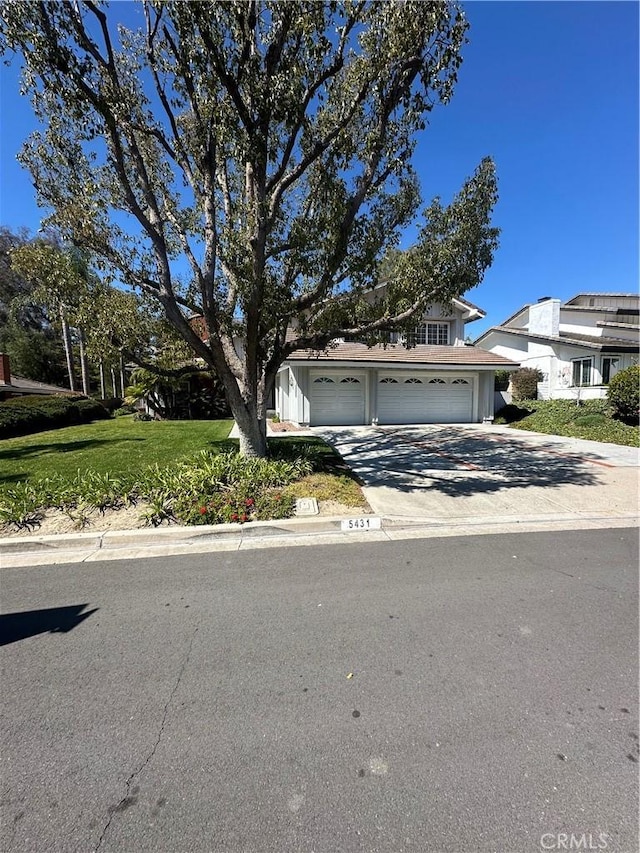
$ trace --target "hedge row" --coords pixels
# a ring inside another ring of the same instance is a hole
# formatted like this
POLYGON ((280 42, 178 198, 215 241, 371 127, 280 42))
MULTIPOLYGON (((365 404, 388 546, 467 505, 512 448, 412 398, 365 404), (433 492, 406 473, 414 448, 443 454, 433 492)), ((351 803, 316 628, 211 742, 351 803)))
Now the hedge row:
POLYGON ((0 438, 8 438, 87 422, 111 417, 107 409, 96 400, 77 396, 49 396, 30 395, 11 399, 0 403, 0 438))

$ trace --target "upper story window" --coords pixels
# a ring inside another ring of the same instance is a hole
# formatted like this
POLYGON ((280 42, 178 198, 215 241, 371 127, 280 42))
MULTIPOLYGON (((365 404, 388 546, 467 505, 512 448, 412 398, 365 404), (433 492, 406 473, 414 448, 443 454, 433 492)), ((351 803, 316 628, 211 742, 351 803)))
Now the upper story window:
POLYGON ((428 322, 416 327, 413 334, 412 339, 415 344, 440 345, 449 345, 449 323, 428 322))

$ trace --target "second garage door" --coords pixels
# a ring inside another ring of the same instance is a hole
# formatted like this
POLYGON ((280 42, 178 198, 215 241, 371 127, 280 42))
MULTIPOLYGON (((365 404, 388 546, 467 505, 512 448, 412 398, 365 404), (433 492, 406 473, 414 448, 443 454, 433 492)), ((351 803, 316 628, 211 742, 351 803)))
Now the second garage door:
POLYGON ((461 377, 452 378, 448 377, 388 374, 379 376, 378 385, 378 423, 383 424, 439 423, 463 423, 472 421, 473 404, 473 384, 471 378, 461 377))

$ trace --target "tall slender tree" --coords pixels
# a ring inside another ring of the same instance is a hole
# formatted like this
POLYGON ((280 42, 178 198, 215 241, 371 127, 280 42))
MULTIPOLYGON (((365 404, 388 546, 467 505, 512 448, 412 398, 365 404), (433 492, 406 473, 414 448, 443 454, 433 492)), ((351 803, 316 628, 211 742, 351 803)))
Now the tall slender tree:
POLYGON ((489 221, 497 196, 493 162, 484 159, 449 207, 436 200, 426 209, 417 247, 395 264, 386 289, 371 297, 381 259, 420 208, 420 195, 410 160, 418 134, 425 129, 432 108, 452 98, 468 23, 456 3, 415 0, 274 2, 260 0, 196 3, 151 1, 107 7, 93 0, 66 2, 3 3, 0 7, 0 51, 22 57, 25 87, 45 128, 26 141, 21 160, 31 170, 41 204, 52 211, 49 221, 99 259, 102 272, 153 297, 194 353, 219 374, 241 433, 241 452, 260 456, 266 453, 266 406, 280 363, 298 348, 325 348, 333 338, 349 333, 375 343, 390 329, 408 328, 429 302, 446 300, 478 284, 491 261, 498 234, 489 221), (201 314, 210 337, 203 342, 189 318, 201 314))

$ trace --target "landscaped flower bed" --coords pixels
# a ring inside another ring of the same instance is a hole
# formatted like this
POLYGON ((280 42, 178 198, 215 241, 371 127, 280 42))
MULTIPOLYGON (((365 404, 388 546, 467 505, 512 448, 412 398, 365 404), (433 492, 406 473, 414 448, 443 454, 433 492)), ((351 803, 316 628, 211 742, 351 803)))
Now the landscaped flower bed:
POLYGON ((313 465, 309 458, 279 459, 244 459, 236 452, 217 453, 204 451, 195 457, 181 462, 171 468, 151 467, 138 475, 115 477, 90 471, 79 472, 72 481, 60 476, 34 480, 7 488, 0 495, 0 523, 18 528, 35 528, 46 509, 55 508, 77 517, 80 527, 83 515, 93 510, 103 512, 142 502, 147 506, 145 517, 149 524, 157 525, 166 522, 186 524, 212 524, 288 517, 293 513, 295 498, 281 494, 284 487, 311 472, 313 465))
POLYGON ((364 502, 358 484, 346 475, 342 459, 321 440, 304 438, 300 440, 278 439, 270 446, 271 457, 267 459, 244 459, 229 442, 221 451, 204 451, 176 462, 171 466, 151 465, 138 472, 113 474, 81 469, 73 477, 57 474, 18 482, 0 489, 0 525, 5 534, 20 531, 34 531, 55 512, 69 519, 75 529, 98 526, 95 516, 127 515, 129 526, 171 524, 196 525, 228 523, 244 524, 252 521, 289 518, 294 514, 297 496, 314 496, 317 488, 319 498, 362 506, 364 502), (127 512, 127 508, 136 508, 136 513, 127 512))

